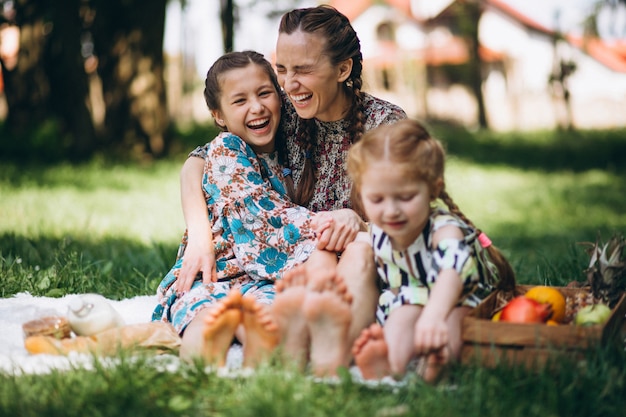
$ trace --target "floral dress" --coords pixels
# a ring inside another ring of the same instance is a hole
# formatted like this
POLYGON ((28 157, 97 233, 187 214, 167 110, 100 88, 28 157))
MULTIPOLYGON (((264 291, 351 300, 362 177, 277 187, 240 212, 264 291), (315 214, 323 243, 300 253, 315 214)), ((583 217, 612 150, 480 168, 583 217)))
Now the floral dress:
POLYGON ((382 325, 395 308, 404 304, 417 305, 425 305, 442 267, 442 257, 451 260, 447 267, 455 268, 463 282, 463 289, 459 305, 474 307, 483 299, 494 290, 498 277, 497 268, 490 260, 486 251, 479 243, 475 229, 464 223, 460 218, 441 208, 434 208, 422 233, 405 251, 394 250, 388 236, 382 229, 373 224, 369 228, 378 272, 383 284, 376 315, 377 321, 382 325), (463 233, 464 239, 446 247, 446 243, 442 240, 436 248, 432 248, 432 239, 435 232, 445 225, 456 225, 463 233))
POLYGON ((283 170, 275 153, 257 155, 242 139, 225 131, 208 144, 202 185, 207 203, 212 230, 218 282, 204 284, 199 274, 188 293, 179 295, 172 288, 182 266, 186 244, 186 233, 181 244, 176 262, 160 284, 157 291, 159 302, 153 314, 153 320, 169 321, 180 334, 199 311, 217 302, 234 287, 239 287, 244 294, 254 296, 259 302, 270 304, 274 295, 274 283, 284 272, 305 261, 315 248, 315 236, 311 226, 312 212, 291 202, 287 196, 283 181, 283 170))

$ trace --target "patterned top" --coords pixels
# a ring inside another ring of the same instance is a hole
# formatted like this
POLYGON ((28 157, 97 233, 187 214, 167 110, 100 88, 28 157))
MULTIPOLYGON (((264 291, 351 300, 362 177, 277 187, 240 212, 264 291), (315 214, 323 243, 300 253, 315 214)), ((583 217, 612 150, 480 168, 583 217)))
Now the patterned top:
MULTIPOLYGON (((312 199, 307 207, 314 212, 334 210, 351 207, 350 195, 351 189, 351 182, 347 173, 345 164, 352 141, 348 133, 349 121, 344 119, 332 122, 322 122, 316 119, 318 143, 312 155, 317 166, 317 177, 316 188, 312 199)), ((283 103, 282 124, 287 143, 288 153, 288 162, 291 169, 295 187, 299 183, 304 166, 305 152, 303 148, 299 146, 296 136, 300 120, 293 106, 286 96, 282 94, 283 103)), ((365 109, 365 132, 383 124, 390 124, 407 117, 406 113, 398 106, 363 92, 365 109)), ((191 151, 190 156, 205 157, 208 144, 191 151)))
POLYGON ((257 155, 241 138, 224 131, 209 144, 202 184, 206 199, 213 233, 218 280, 225 280, 245 274, 254 279, 277 279, 286 270, 307 259, 315 246, 311 220, 315 214, 289 201, 283 184, 282 167, 277 160, 276 153, 257 155))
POLYGON ((458 258, 468 257, 458 264, 458 271, 463 283, 463 292, 458 304, 474 307, 494 289, 497 281, 497 269, 489 259, 486 251, 478 242, 476 230, 463 222, 460 218, 441 208, 434 208, 422 233, 405 251, 393 250, 389 236, 380 228, 371 223, 370 231, 378 272, 384 285, 379 301, 378 321, 382 324, 394 307, 404 304, 423 305, 427 303, 430 290, 435 283, 441 268, 438 249, 432 247, 432 239, 435 232, 443 226, 452 225, 459 227, 465 236, 454 254, 458 258))

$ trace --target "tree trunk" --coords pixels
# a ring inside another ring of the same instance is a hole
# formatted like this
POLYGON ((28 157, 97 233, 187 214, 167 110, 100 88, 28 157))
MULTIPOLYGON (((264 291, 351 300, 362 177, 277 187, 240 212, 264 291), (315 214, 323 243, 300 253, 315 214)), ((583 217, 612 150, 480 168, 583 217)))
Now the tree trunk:
POLYGON ((21 137, 29 133, 33 127, 45 120, 49 111, 48 101, 50 90, 49 80, 41 63, 44 55, 47 26, 43 12, 36 1, 21 1, 15 3, 16 11, 16 22, 20 29, 20 39, 18 60, 16 65, 11 71, 3 67, 3 73, 8 110, 5 127, 13 137, 21 137))
POLYGON ((97 147, 95 132, 90 112, 87 106, 87 98, 89 94, 88 80, 81 51, 81 37, 83 30, 83 24, 79 12, 81 0, 55 0, 55 6, 49 11, 52 17, 53 26, 49 39, 44 61, 45 68, 50 80, 50 102, 51 108, 57 115, 62 124, 61 130, 70 134, 72 139, 68 156, 72 159, 84 159, 92 155, 97 147))
POLYGON ((99 60, 98 73, 102 81, 106 111, 104 136, 113 147, 138 153, 158 156, 164 153, 169 142, 168 137, 169 120, 166 103, 164 80, 164 62, 162 48, 167 0, 152 0, 148 2, 116 0, 94 0, 96 15, 93 27, 94 43, 99 60))
POLYGON ((235 19, 234 2, 233 0, 220 0, 220 16, 222 32, 224 52, 232 52, 234 47, 234 23, 235 19))
POLYGON ((459 26, 467 43, 469 54, 469 63, 468 67, 470 72, 469 77, 470 87, 473 92, 477 102, 478 110, 478 123, 481 128, 488 129, 488 124, 486 110, 482 88, 483 81, 482 70, 482 61, 480 55, 480 47, 478 26, 482 12, 481 0, 469 0, 459 3, 460 7, 459 26))

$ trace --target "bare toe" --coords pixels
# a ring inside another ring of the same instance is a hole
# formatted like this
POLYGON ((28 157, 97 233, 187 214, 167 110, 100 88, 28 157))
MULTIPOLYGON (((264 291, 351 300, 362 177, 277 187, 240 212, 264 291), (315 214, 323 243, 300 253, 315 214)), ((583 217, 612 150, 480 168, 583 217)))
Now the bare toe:
POLYGON ((364 379, 378 379, 391 374, 391 371, 388 359, 388 349, 382 328, 379 324, 372 324, 371 326, 363 330, 361 334, 354 343, 352 352, 355 358, 355 363, 360 370, 361 374, 364 379))

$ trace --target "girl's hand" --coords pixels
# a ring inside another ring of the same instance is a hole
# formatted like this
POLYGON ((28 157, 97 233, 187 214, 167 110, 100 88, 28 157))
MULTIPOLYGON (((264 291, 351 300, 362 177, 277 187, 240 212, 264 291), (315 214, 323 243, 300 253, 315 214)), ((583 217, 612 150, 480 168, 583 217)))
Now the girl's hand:
POLYGON ((431 317, 426 314, 424 310, 417 322, 415 326, 414 344, 415 354, 419 356, 424 355, 438 351, 449 344, 449 332, 445 317, 431 317))
POLYGON ((365 224, 357 213, 350 209, 342 209, 317 213, 323 218, 330 216, 332 221, 327 228, 322 231, 316 230, 318 237, 318 242, 317 249, 339 252, 345 250, 348 244, 354 241, 359 231, 367 230, 365 224))
POLYGON ((182 294, 190 290, 198 273, 202 272, 202 281, 206 284, 217 281, 217 276, 215 258, 213 247, 210 239, 192 239, 190 237, 184 254, 183 261, 179 274, 175 284, 175 289, 178 294, 182 294))

